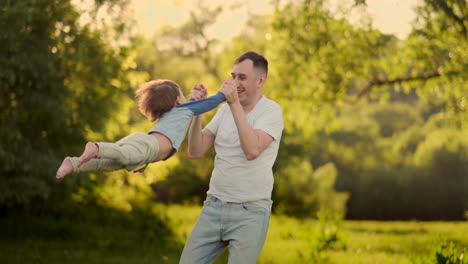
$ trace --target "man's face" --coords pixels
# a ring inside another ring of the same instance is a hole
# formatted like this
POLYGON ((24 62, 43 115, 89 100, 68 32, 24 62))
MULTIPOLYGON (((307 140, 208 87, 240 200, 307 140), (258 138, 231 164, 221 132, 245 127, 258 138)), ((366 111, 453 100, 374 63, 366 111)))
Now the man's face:
POLYGON ((252 60, 247 59, 233 66, 233 70, 231 74, 234 81, 236 85, 240 103, 244 106, 255 102, 257 95, 261 92, 260 88, 261 88, 259 80, 259 73, 254 69, 252 60))

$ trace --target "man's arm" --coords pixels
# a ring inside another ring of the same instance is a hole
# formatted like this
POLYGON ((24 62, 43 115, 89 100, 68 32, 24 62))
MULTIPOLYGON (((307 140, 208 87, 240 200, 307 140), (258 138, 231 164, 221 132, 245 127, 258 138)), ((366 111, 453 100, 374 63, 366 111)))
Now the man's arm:
POLYGON ((194 158, 199 158, 205 154, 214 143, 215 137, 210 131, 206 128, 202 130, 201 125, 201 115, 198 115, 193 118, 191 126, 189 131, 188 142, 188 154, 189 158, 196 159, 194 158))
POLYGON ((240 104, 229 104, 232 113, 236 124, 240 139, 241 147, 245 155, 247 160, 253 160, 257 158, 273 141, 273 137, 264 131, 259 129, 253 129, 247 120, 246 115, 242 108, 240 104))
POLYGON ((239 101, 236 88, 230 81, 226 81, 221 90, 225 95, 233 116, 239 135, 241 147, 245 155, 247 160, 253 160, 257 158, 273 141, 273 137, 264 131, 259 129, 253 129, 247 120, 246 114, 243 109, 239 101))
MULTIPOLYGON (((198 158, 204 155, 213 144, 214 144, 215 136, 206 128, 202 130, 202 116, 198 115, 193 118, 188 137, 188 154, 189 158, 198 158)), ((201 99, 206 98, 206 88, 201 84, 195 86, 190 95, 190 99, 194 99, 197 100, 201 99)))

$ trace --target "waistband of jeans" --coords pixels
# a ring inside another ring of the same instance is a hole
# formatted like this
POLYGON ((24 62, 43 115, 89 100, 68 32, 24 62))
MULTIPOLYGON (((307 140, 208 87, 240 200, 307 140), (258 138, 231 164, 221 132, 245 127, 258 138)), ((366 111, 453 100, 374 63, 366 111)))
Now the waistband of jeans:
POLYGON ((224 204, 231 204, 248 205, 252 205, 261 207, 271 211, 272 203, 272 201, 270 200, 263 200, 244 202, 236 202, 224 201, 212 195, 207 195, 207 199, 212 201, 215 202, 219 201, 220 202, 224 204))

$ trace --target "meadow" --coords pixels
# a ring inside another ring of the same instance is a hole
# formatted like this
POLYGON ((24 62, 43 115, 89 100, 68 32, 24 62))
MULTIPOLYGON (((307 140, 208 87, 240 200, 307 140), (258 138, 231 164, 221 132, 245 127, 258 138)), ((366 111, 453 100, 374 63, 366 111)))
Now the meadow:
MULTIPOLYGON (((178 259, 184 243, 200 211, 200 207, 172 205, 173 206, 157 206, 156 211, 164 214, 163 221, 170 227, 168 231, 161 232, 158 228, 159 222, 153 223, 150 217, 142 217, 135 219, 104 221, 94 219, 85 221, 55 216, 27 217, 7 215, 0 218, 2 229, 0 236, 0 263, 174 263, 178 263, 178 259)), ((442 245, 451 243, 457 252, 458 259, 463 253, 466 262, 466 248, 468 248, 468 222, 442 222, 394 221, 388 222, 366 221, 344 221, 300 219, 277 215, 273 215, 270 222, 270 227, 266 243, 257 263, 349 263, 364 264, 379 263, 383 264, 398 263, 404 264, 421 263, 430 263, 436 249, 442 245)), ((226 263, 227 255, 225 251, 217 263, 226 263)))

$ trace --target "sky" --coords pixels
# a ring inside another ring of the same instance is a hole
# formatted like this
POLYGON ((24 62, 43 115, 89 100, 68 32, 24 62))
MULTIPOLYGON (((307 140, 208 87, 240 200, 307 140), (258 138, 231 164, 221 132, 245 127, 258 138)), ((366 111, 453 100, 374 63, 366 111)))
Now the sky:
MULTIPOLYGON (((195 9, 200 0, 131 0, 134 14, 140 29, 145 34, 153 35, 161 26, 168 25, 179 25, 188 20, 190 11, 195 9)), ((405 38, 410 31, 411 27, 411 23, 415 15, 413 9, 420 0, 367 0, 367 10, 373 19, 374 26, 382 32, 394 34, 400 38, 405 38)), ((208 34, 219 39, 227 39, 239 34, 248 17, 247 13, 262 14, 267 14, 273 12, 273 7, 270 0, 222 0, 223 6, 226 11, 218 18, 218 22, 212 27, 208 29, 208 34), (232 8, 237 3, 244 4, 239 8, 232 8)), ((352 4, 354 0, 329 0, 333 8, 339 4, 348 6, 352 4)), ((214 1, 202 0, 205 5, 212 5, 214 1)))
POLYGON ((391 33, 396 35, 401 38, 406 37, 409 33, 411 29, 411 21, 415 18, 414 7, 420 2, 416 0, 367 0, 368 6, 368 10, 373 17, 375 25, 378 29, 385 33, 391 33))

